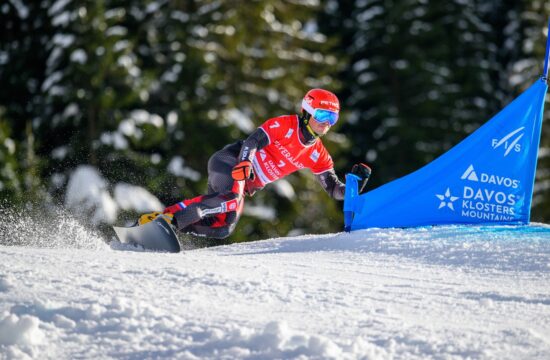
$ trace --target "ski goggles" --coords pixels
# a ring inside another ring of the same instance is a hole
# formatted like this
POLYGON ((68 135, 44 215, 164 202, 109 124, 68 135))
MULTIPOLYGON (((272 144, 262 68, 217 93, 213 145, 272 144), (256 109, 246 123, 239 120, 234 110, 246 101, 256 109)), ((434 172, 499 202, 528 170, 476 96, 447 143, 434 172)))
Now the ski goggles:
POLYGON ((315 109, 304 100, 302 103, 302 108, 312 115, 315 120, 320 123, 324 123, 328 122, 331 127, 337 122, 338 118, 338 113, 333 111, 322 109, 315 109))

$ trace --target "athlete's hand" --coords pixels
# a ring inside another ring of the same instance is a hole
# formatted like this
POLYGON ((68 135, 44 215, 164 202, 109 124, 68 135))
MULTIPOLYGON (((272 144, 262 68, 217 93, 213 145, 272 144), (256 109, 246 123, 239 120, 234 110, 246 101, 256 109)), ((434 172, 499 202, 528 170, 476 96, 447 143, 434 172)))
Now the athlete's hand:
POLYGON ((363 163, 357 163, 359 164, 355 164, 352 168, 351 173, 359 177, 361 180, 358 187, 359 187, 359 194, 363 193, 365 189, 367 183, 371 174, 371 168, 367 165, 363 163))
POLYGON ((233 167, 232 172, 232 178, 237 181, 240 181, 254 178, 251 161, 247 160, 244 160, 239 163, 233 167))
POLYGON ((362 179, 367 179, 370 177, 371 173, 371 168, 367 165, 363 163, 360 163, 353 165, 351 172, 353 174, 361 178, 362 179))

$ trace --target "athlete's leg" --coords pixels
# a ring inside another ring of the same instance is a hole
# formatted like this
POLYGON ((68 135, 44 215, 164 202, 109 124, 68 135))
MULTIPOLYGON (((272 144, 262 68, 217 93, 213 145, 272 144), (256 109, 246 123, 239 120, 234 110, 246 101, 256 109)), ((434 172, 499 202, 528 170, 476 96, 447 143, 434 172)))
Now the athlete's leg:
POLYGON ((174 223, 180 231, 198 233, 210 237, 222 238, 228 236, 234 229, 243 209, 244 182, 235 182, 231 176, 231 170, 237 162, 237 157, 240 150, 240 143, 236 143, 227 146, 213 155, 210 159, 208 165, 208 195, 202 195, 192 199, 185 200, 166 209, 165 212, 174 213, 174 223))
POLYGON ((225 220, 230 220, 226 213, 235 212, 239 209, 238 195, 231 193, 221 194, 216 193, 200 196, 196 198, 180 202, 181 210, 174 213, 174 224, 181 230, 188 226, 204 219, 205 221, 203 225, 214 226, 219 226, 225 223, 225 220))
POLYGON ((232 177, 231 174, 233 167, 238 163, 237 159, 242 145, 242 141, 225 146, 222 150, 215 153, 208 161, 208 193, 218 193, 222 194, 230 192, 233 192, 234 184, 235 182, 232 177))

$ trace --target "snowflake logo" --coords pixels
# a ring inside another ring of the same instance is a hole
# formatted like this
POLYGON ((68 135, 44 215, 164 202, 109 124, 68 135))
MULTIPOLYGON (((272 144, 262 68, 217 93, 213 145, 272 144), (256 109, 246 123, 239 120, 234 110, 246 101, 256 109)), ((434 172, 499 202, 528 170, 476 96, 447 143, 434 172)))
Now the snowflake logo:
POLYGON ((455 211, 453 204, 455 201, 459 199, 459 197, 452 196, 449 188, 448 187, 444 195, 442 195, 436 194, 436 196, 441 202, 438 209, 443 209, 441 208, 447 207, 452 210, 455 211))

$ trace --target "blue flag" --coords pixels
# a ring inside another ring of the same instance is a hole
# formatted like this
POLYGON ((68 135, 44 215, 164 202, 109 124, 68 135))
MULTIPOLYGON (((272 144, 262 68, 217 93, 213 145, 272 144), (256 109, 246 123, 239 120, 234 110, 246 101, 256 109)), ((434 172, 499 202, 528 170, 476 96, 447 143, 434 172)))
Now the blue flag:
POLYGON ((357 194, 357 178, 351 174, 346 175, 346 193, 344 209, 346 231, 374 227, 406 227, 447 224, 525 224, 529 222, 538 151, 541 133, 543 109, 547 88, 546 82, 542 79, 534 84, 489 121, 449 151, 419 170, 362 195, 357 194))

